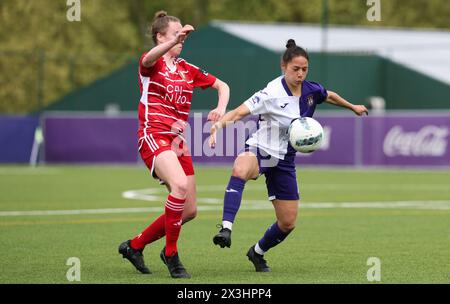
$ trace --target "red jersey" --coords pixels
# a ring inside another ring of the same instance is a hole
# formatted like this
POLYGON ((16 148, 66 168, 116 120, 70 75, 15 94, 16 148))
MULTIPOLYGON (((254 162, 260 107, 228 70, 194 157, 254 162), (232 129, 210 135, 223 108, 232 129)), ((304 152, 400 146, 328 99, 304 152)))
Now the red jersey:
POLYGON ((210 87, 215 83, 216 77, 185 61, 184 59, 178 58, 174 61, 175 66, 172 70, 167 66, 163 57, 157 60, 153 66, 149 68, 143 66, 142 63, 145 53, 140 57, 139 76, 139 83, 141 95, 138 111, 139 121, 139 139, 150 134, 165 134, 169 133, 178 134, 182 133, 189 114, 193 92, 194 88, 199 87, 203 89, 210 87))

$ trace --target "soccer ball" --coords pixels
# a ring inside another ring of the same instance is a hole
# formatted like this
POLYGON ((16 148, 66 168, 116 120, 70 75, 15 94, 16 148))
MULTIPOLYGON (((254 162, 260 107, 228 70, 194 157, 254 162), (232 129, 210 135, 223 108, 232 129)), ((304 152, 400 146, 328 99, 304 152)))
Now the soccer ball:
POLYGON ((297 151, 303 153, 310 153, 318 149, 321 145, 323 138, 324 134, 323 129, 320 123, 314 119, 309 117, 303 117, 293 120, 291 123, 288 130, 289 141, 292 147, 297 151))

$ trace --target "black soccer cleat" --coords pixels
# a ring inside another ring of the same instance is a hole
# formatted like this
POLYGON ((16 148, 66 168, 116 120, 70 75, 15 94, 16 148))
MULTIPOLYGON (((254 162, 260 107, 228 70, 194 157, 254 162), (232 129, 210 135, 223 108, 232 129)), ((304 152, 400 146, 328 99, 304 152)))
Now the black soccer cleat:
POLYGON ((151 274, 151 273, 150 269, 146 266, 143 257, 142 250, 136 250, 132 248, 130 244, 131 240, 129 240, 120 244, 118 251, 122 256, 130 261, 137 270, 144 274, 151 274))
POLYGON ((180 260, 177 252, 173 256, 169 257, 165 255, 165 246, 160 253, 160 257, 163 262, 168 268, 170 274, 172 278, 191 278, 191 277, 187 272, 180 260))
POLYGON ((253 264, 256 272, 270 272, 271 270, 266 261, 263 257, 263 255, 258 254, 255 250, 255 245, 251 247, 250 248, 246 254, 248 258, 253 264))
POLYGON ((213 242, 215 245, 219 245, 222 248, 226 247, 230 248, 231 244, 231 230, 227 228, 223 228, 223 226, 219 225, 218 227, 222 228, 221 229, 218 234, 213 237, 213 242))

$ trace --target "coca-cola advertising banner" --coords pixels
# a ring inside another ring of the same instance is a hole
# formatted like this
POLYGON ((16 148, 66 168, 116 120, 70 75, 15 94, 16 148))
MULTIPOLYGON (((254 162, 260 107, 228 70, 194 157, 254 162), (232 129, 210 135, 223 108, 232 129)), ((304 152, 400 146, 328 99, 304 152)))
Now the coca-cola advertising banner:
POLYGON ((370 117, 364 118, 363 129, 363 144, 362 146, 363 164, 368 165, 391 165, 400 166, 404 165, 423 166, 450 166, 450 151, 448 147, 450 136, 450 115, 434 116, 396 116, 390 115, 383 117, 370 117))
MULTIPOLYGON (((325 133, 322 148, 310 154, 297 154, 296 162, 300 165, 382 166, 450 166, 450 152, 448 148, 450 137, 450 114, 391 114, 380 116, 367 116, 363 117, 335 115, 318 113, 317 120, 322 124, 325 133)), ((44 118, 45 158, 46 162, 141 162, 137 148, 137 119, 134 114, 121 117, 83 116, 70 116, 60 117, 52 115, 44 118)), ((255 117, 229 125, 219 132, 215 149, 211 149, 208 144, 209 131, 211 124, 203 113, 195 113, 190 118, 185 131, 185 137, 195 164, 231 164, 239 153, 243 150, 246 138, 257 128, 257 121, 255 117)))

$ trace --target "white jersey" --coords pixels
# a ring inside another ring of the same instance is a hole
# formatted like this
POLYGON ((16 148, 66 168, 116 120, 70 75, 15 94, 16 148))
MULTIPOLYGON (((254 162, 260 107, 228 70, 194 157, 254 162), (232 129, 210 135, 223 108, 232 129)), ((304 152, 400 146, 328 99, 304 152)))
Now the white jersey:
POLYGON ((302 97, 293 96, 285 81, 284 76, 280 76, 267 84, 266 88, 257 92, 244 103, 253 115, 259 115, 258 128, 249 138, 246 142, 249 146, 257 147, 263 150, 270 155, 279 159, 287 160, 286 155, 290 155, 289 159, 293 159, 295 155, 295 150, 290 146, 288 138, 288 129, 291 121, 297 118, 307 116, 312 118, 316 105, 322 103, 327 97, 327 91, 319 84, 314 82, 304 81, 302 84, 302 97))

